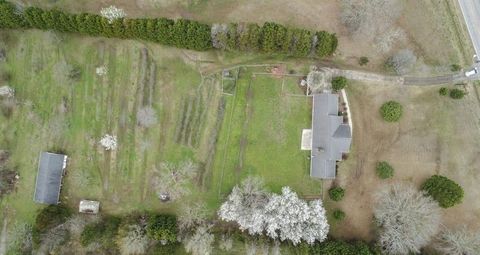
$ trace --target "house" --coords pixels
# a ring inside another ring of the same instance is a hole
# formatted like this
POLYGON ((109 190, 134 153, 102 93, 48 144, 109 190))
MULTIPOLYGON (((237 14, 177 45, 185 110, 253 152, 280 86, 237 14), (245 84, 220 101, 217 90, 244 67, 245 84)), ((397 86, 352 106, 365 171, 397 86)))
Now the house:
POLYGON ((47 152, 40 153, 38 170, 36 180, 36 184, 34 196, 34 201, 38 203, 47 204, 58 204, 64 171, 66 167, 67 157, 66 155, 47 152))
POLYGON ((336 162, 342 160, 343 153, 348 153, 351 144, 352 138, 351 130, 349 125, 343 123, 343 116, 339 116, 339 99, 338 95, 329 93, 313 94, 312 118, 311 141, 311 155, 310 176, 314 178, 327 179, 334 179, 336 176, 336 162))
POLYGON ((100 202, 98 201, 85 200, 81 200, 79 204, 79 212, 81 213, 94 214, 98 214, 99 210, 100 202))

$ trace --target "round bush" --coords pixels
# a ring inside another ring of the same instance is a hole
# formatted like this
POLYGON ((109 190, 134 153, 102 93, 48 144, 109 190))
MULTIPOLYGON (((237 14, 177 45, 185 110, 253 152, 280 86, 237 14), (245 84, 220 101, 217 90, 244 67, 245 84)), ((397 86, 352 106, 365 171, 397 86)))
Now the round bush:
POLYGON ((448 93, 448 89, 444 87, 443 87, 439 89, 439 94, 442 96, 446 96, 448 93))
POLYGON ((332 80, 332 89, 335 91, 339 91, 345 88, 347 84, 347 79, 345 77, 341 76, 337 77, 334 77, 332 80))
POLYGON ((345 190, 343 188, 339 187, 334 187, 329 190, 329 197, 334 201, 339 201, 343 198, 345 194, 345 190))
POLYGON ((454 88, 456 89, 451 89, 450 92, 450 97, 454 99, 462 99, 464 97, 465 93, 465 92, 459 89, 454 88))
POLYGON ((382 161, 377 163, 376 170, 377 175, 382 179, 385 179, 390 178, 393 176, 394 172, 394 170, 392 166, 386 162, 384 161, 382 161))
POLYGON ((426 191, 430 196, 438 202, 441 207, 446 208, 451 207, 462 202, 464 196, 464 192, 461 186, 444 176, 438 175, 433 175, 422 185, 422 189, 426 191))
POLYGON ((345 212, 341 211, 343 210, 338 209, 334 211, 333 214, 333 218, 340 221, 344 219, 346 215, 345 212))
POLYGON ((401 117, 403 112, 403 108, 401 104, 397 102, 394 101, 390 101, 383 104, 380 109, 380 112, 383 119, 388 122, 397 122, 401 117))

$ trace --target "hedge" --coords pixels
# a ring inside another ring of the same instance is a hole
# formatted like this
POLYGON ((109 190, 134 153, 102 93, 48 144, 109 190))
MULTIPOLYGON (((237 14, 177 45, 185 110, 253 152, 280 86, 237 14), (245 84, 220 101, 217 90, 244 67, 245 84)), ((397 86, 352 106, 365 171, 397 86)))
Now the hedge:
POLYGON ((315 255, 375 255, 379 253, 369 247, 369 245, 362 241, 357 241, 350 243, 340 240, 330 240, 325 241, 321 243, 316 243, 310 247, 310 254, 315 255))
POLYGON ((176 242, 177 238, 177 221, 176 216, 172 215, 151 215, 148 221, 147 228, 147 234, 151 239, 156 240, 164 240, 170 243, 176 242))
MULTIPOLYGON (((185 19, 172 20, 165 18, 135 18, 131 19, 123 18, 117 19, 112 22, 100 15, 88 13, 73 14, 54 9, 46 10, 36 7, 28 7, 22 10, 13 4, 4 0, 0 0, 0 28, 15 29, 31 29, 52 30, 60 32, 77 33, 93 36, 100 36, 125 39, 139 39, 176 47, 201 51, 209 50, 213 48, 211 36, 211 25, 185 19)), ((227 50, 250 51, 259 51, 267 53, 281 53, 293 56, 304 57, 314 53, 320 57, 332 55, 336 50, 338 42, 336 35, 323 31, 315 33, 304 29, 289 28, 273 22, 265 22, 261 28, 257 24, 232 23, 228 25, 225 38, 227 50)))
POLYGON ((438 202, 441 207, 446 208, 451 207, 462 202, 464 196, 464 192, 461 186, 456 183, 448 178, 444 176, 438 175, 433 175, 422 185, 422 189, 428 193, 432 198, 438 202))

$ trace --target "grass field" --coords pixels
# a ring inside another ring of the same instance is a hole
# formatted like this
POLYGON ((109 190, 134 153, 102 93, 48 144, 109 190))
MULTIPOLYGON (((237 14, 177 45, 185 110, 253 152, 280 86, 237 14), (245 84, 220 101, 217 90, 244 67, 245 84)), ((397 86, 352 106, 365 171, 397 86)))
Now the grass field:
MULTIPOLYGON (((8 49, 8 61, 1 67, 13 75, 9 85, 15 88, 17 102, 12 115, 8 118, 2 115, 0 122, 2 133, 1 146, 12 151, 11 165, 18 169, 21 177, 17 192, 2 201, 3 205, 13 209, 18 220, 31 220, 38 206, 32 201, 39 152, 48 150, 64 152, 70 156, 67 173, 61 199, 75 207, 81 198, 101 200, 103 211, 111 213, 120 213, 140 209, 161 209, 170 210, 172 206, 161 205, 150 186, 152 168, 162 162, 177 163, 188 159, 200 164, 205 162, 205 148, 208 144, 208 134, 216 120, 216 114, 219 101, 219 92, 212 80, 201 81, 200 75, 193 66, 187 64, 179 57, 165 50, 147 51, 141 43, 94 40, 67 37, 58 38, 52 33, 30 32, 18 36, 8 49), (137 126, 137 109, 150 104, 156 111, 159 120, 156 125, 148 129, 137 126), (106 133, 117 135, 119 148, 112 152, 104 151, 98 144, 99 139, 106 133), (77 82, 68 79, 68 69, 74 65, 80 67, 82 73, 77 82), (95 75, 95 68, 103 65, 108 68, 108 75, 102 76, 95 75)), ((191 185, 195 190, 199 185, 191 185)))
POLYGON ((260 175, 274 192, 287 184, 302 195, 320 195, 321 182, 311 180, 308 175, 309 165, 308 153, 300 150, 301 130, 310 127, 310 99, 299 95, 301 91, 295 84, 298 78, 280 78, 258 73, 269 72, 266 68, 239 68, 239 80, 229 80, 228 89, 231 95, 222 94, 221 72, 202 75, 199 70, 200 66, 185 55, 183 51, 130 41, 107 40, 64 36, 48 32, 29 31, 10 38, 7 44, 7 61, 0 67, 12 75, 8 84, 16 90, 16 103, 11 116, 0 115, 0 125, 3 135, 0 141, 1 148, 10 150, 12 155, 10 164, 20 172, 20 181, 15 192, 1 201, 2 211, 14 216, 16 221, 32 221, 39 206, 33 202, 38 156, 41 151, 57 151, 70 156, 61 196, 62 201, 75 209, 80 199, 101 200, 102 212, 120 214, 138 210, 154 210, 175 213, 180 205, 189 201, 206 201, 211 212, 215 211, 234 185, 248 175, 260 175), (160 203, 151 181, 160 165, 165 162, 177 164, 190 159, 199 166, 199 173, 189 184, 190 194, 175 203, 160 203), (137 125, 137 110, 150 105, 156 112, 158 122, 149 129, 137 125), (117 135, 118 149, 106 152, 98 143, 104 134, 117 135), (109 72, 103 76, 95 75, 98 66, 105 66, 109 72), (69 77, 73 67, 81 71, 79 77, 69 77))

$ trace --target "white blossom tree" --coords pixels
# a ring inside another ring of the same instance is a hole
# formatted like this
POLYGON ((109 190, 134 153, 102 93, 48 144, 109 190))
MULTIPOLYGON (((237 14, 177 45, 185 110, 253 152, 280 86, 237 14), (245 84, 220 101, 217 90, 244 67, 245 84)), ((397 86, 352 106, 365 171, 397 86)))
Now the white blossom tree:
POLYGON ((157 116, 155 110, 150 106, 140 108, 137 112, 137 124, 142 127, 148 128, 156 124, 158 120, 157 121, 157 116))
POLYGON ((151 179, 153 187, 156 193, 159 198, 167 197, 173 201, 190 193, 190 189, 189 188, 190 184, 197 175, 198 173, 198 166, 191 161, 189 159, 178 164, 174 164, 169 162, 165 162, 161 163, 159 168, 154 168, 153 175, 151 179))
POLYGON ((478 231, 474 232, 467 229, 465 225, 463 227, 453 230, 444 229, 438 236, 436 241, 434 245, 435 249, 443 254, 448 255, 469 255, 480 254, 480 232, 478 231))
POLYGON ((219 217, 223 220, 236 222, 242 231, 247 230, 250 235, 261 234, 266 233, 269 237, 283 241, 288 240, 296 245, 303 240, 310 244, 316 241, 322 241, 326 239, 329 228, 322 203, 319 199, 308 203, 298 198, 297 194, 288 187, 282 188, 282 194, 270 194, 264 190, 262 182, 256 178, 249 177, 239 186, 234 187, 226 202, 222 204, 218 213, 219 217))
POLYGON ((111 150, 115 150, 117 147, 117 137, 113 135, 105 134, 100 141, 100 145, 106 150, 108 151, 111 150))
POLYGON ((10 98, 14 97, 15 93, 14 89, 10 87, 5 85, 6 86, 1 86, 0 89, 0 96, 1 96, 5 97, 10 98))
POLYGON ((233 221, 237 223, 242 231, 247 230, 251 235, 263 233, 264 228, 265 217, 264 212, 265 206, 269 199, 269 194, 264 188, 263 182, 261 179, 253 177, 248 177, 239 185, 235 186, 225 202, 221 206, 218 214, 221 219, 225 221, 233 221))
POLYGON ((106 66, 100 66, 96 68, 96 74, 99 76, 103 76, 107 74, 108 72, 108 70, 106 66))
POLYGON ((274 239, 279 239, 282 241, 289 240, 295 245, 299 243, 303 240, 310 244, 316 241, 322 242, 326 239, 329 229, 323 206, 321 200, 315 200, 308 203, 298 198, 297 194, 288 187, 283 187, 281 195, 274 194, 271 198, 265 209, 266 228, 266 232, 268 236, 274 239))
POLYGON ((196 229, 193 235, 187 237, 184 241, 185 250, 193 255, 208 255, 212 254, 213 246, 212 246, 215 238, 213 234, 209 232, 209 226, 201 226, 196 229))
POLYGON ((111 6, 104 8, 101 9, 101 16, 105 18, 109 21, 110 25, 114 20, 126 17, 126 14, 124 10, 112 5, 113 6, 111 6))
POLYGON ((421 248, 428 244, 437 233, 439 229, 440 221, 440 207, 432 198, 417 190, 410 184, 395 184, 382 188, 375 196, 375 203, 374 214, 375 220, 379 228, 379 234, 378 243, 387 254, 402 254, 419 253, 421 248))
POLYGON ((224 49, 227 47, 226 42, 227 38, 228 30, 227 24, 222 24, 214 23, 216 24, 212 24, 211 31, 211 38, 213 47, 219 49, 224 49))

